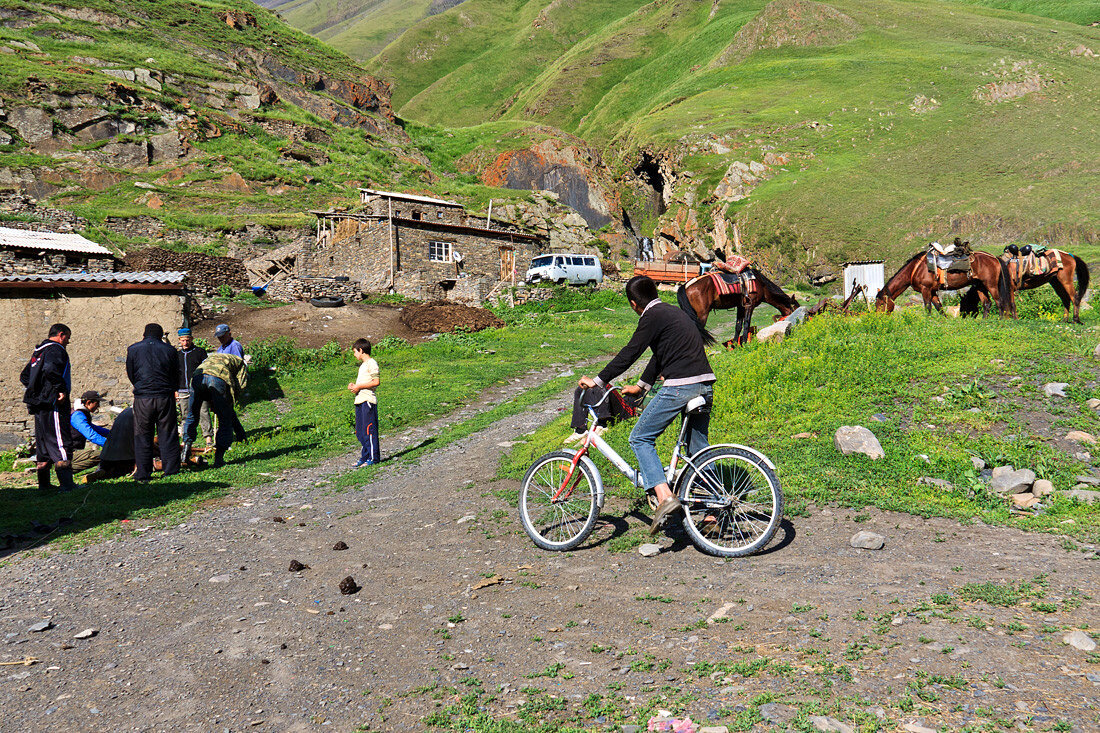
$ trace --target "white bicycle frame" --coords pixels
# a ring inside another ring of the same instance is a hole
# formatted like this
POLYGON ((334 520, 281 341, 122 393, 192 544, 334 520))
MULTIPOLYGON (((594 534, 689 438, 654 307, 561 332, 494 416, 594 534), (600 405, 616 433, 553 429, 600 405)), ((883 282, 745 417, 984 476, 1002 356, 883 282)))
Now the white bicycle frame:
MULTIPOLYGON (((619 454, 594 430, 597 420, 596 410, 609 396, 614 389, 613 385, 609 385, 603 398, 593 405, 588 406, 589 414, 589 425, 581 444, 583 448, 594 448, 637 487, 642 485, 642 478, 640 470, 635 468, 619 454)), ((665 478, 670 487, 674 485, 674 480, 677 475, 677 465, 681 456, 681 448, 685 443, 687 421, 683 418, 679 438, 674 449, 669 465, 665 469, 665 478)), ((604 501, 604 491, 602 477, 597 466, 586 453, 580 460, 590 468, 596 480, 597 504, 602 508, 604 501)), ((694 466, 692 459, 714 446, 708 446, 684 461, 689 466, 694 466)), ((566 453, 576 456, 579 450, 567 449, 566 453)), ((754 453, 758 451, 746 448, 754 453)))

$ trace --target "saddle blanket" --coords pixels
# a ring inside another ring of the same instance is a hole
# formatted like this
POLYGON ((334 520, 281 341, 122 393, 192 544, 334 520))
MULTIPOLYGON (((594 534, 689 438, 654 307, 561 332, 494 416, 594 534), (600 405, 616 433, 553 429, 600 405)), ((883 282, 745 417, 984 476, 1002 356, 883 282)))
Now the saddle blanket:
POLYGON ((739 274, 716 272, 708 273, 719 296, 731 295, 750 294, 754 293, 756 289, 756 279, 750 271, 743 271, 739 274))
POLYGON ((734 254, 724 262, 716 260, 713 264, 715 269, 737 274, 739 274, 751 265, 751 261, 740 255, 734 254))
POLYGON ((1054 249, 1043 252, 1034 252, 1025 258, 1023 264, 1023 270, 1025 274, 1039 276, 1054 272, 1060 271, 1064 266, 1062 259, 1062 251, 1054 249), (1053 263, 1051 260, 1051 255, 1053 258, 1053 263))

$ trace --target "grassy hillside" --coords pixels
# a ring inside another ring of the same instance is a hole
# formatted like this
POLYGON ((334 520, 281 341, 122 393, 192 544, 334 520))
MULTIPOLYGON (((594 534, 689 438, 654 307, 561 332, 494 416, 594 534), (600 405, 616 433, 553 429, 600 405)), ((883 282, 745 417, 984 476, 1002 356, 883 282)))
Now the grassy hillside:
POLYGON ((293 26, 356 58, 368 60, 408 28, 436 11, 439 0, 265 0, 261 4, 278 12, 293 26))
POLYGON ((1100 87, 1096 83, 1100 30, 1080 24, 1096 21, 1098 2, 882 0, 815 2, 748 0, 689 1, 469 0, 460 7, 416 25, 374 59, 369 67, 394 83, 394 105, 402 116, 442 127, 466 127, 497 119, 532 120, 553 124, 603 146, 625 185, 642 150, 656 150, 669 158, 678 177, 675 200, 694 203, 702 220, 715 216, 714 189, 732 161, 759 161, 768 149, 788 154, 792 159, 725 212, 776 263, 834 262, 859 255, 903 256, 917 239, 957 232, 990 246, 1016 238, 1042 239, 1100 256, 1100 180, 1094 132, 1100 124, 1100 87))
POLYGON ((127 237, 100 227, 108 217, 153 219, 165 223, 169 240, 190 229, 206 238, 254 224, 295 227, 312 222, 308 210, 353 200, 360 185, 436 190, 480 200, 487 189, 471 183, 439 182, 428 161, 392 119, 388 89, 350 57, 290 27, 273 13, 247 0, 137 0, 123 4, 99 0, 55 0, 47 4, 0 0, 0 102, 6 115, 0 122, 0 190, 16 190, 82 214, 92 226, 89 236, 125 247, 127 237))

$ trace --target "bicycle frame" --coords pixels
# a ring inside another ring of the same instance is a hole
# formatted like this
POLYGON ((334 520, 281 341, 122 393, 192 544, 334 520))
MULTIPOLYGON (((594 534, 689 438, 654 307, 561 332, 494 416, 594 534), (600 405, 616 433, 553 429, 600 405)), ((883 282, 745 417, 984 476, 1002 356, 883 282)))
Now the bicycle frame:
MULTIPOLYGON (((603 398, 594 405, 587 406, 589 413, 589 424, 579 450, 573 451, 573 459, 570 470, 552 499, 555 502, 567 500, 580 480, 580 476, 570 487, 570 482, 576 472, 577 465, 587 456, 590 448, 594 447, 602 455, 635 486, 641 486, 642 479, 640 471, 634 467, 619 454, 594 430, 597 422, 597 409, 610 395, 616 388, 609 386, 603 398)), ((680 433, 665 475, 666 482, 672 487, 683 448, 687 445, 688 422, 683 415, 680 433)), ((685 458, 685 463, 692 466, 690 458, 685 458)))

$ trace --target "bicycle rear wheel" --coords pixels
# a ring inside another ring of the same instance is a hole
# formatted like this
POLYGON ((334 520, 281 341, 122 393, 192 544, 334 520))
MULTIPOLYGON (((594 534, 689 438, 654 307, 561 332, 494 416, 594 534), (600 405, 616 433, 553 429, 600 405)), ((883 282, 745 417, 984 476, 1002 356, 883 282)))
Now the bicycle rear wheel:
POLYGON ((724 557, 740 557, 760 551, 772 540, 782 518, 783 500, 780 484, 773 470, 760 458, 745 450, 726 446, 715 446, 696 456, 679 481, 678 495, 685 508, 684 527, 696 546, 709 554, 724 557))
POLYGON ((599 511, 596 483, 589 467, 579 461, 570 477, 574 456, 562 450, 542 455, 531 465, 523 481, 519 499, 520 518, 523 528, 535 544, 544 550, 561 551, 573 549, 582 543, 592 531, 599 511))

